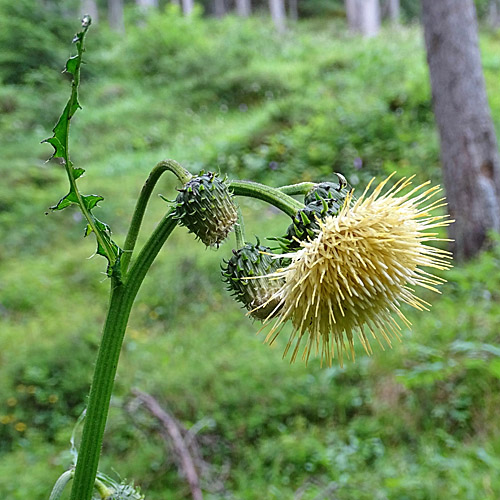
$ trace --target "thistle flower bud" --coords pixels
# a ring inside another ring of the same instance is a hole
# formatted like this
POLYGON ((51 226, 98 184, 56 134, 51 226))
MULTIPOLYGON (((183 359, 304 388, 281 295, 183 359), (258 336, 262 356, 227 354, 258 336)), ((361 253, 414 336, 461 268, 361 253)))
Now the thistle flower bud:
POLYGON ((306 207, 298 211, 288 228, 285 236, 277 240, 283 248, 285 252, 293 251, 299 248, 301 242, 313 239, 320 227, 319 222, 330 216, 336 216, 341 210, 350 191, 347 181, 341 174, 337 174, 339 181, 338 183, 330 182, 323 182, 315 185, 306 195, 304 199, 306 207))
POLYGON ((205 173, 201 172, 199 176, 194 177, 186 183, 184 187, 179 190, 179 194, 176 199, 176 207, 175 216, 179 221, 181 225, 185 226, 201 240, 206 246, 217 246, 225 239, 237 220, 237 210, 227 186, 216 174, 211 172, 205 173))
POLYGON ((145 500, 145 495, 141 493, 140 488, 135 486, 132 482, 130 483, 125 480, 121 480, 119 482, 109 476, 98 471, 96 477, 95 486, 101 498, 105 500, 145 500))
POLYGON ((261 320, 275 315, 278 311, 279 300, 275 298, 271 299, 282 284, 282 279, 269 278, 269 275, 277 271, 279 266, 279 260, 270 255, 271 251, 268 247, 260 245, 258 240, 256 245, 248 243, 238 250, 233 250, 233 255, 230 260, 226 262, 226 267, 222 267, 222 275, 228 286, 228 291, 233 292, 235 299, 241 303, 249 310, 252 317, 261 320))
POLYGON ((332 198, 328 199, 319 199, 310 203, 304 208, 298 211, 287 230, 286 235, 282 238, 278 240, 282 245, 286 251, 292 251, 300 247, 300 242, 309 240, 314 238, 320 227, 319 221, 323 220, 328 216, 335 216, 342 208, 344 200, 332 198))
POLYGON ((350 190, 350 187, 342 174, 336 174, 339 179, 338 183, 332 182, 322 182, 316 185, 305 195, 304 202, 307 205, 313 202, 323 199, 333 199, 337 201, 341 208, 346 197, 350 190))

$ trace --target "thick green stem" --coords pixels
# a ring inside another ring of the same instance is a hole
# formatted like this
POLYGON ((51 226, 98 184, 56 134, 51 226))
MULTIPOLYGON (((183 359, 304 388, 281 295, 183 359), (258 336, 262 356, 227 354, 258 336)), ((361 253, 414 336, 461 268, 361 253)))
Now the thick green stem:
POLYGON ((294 217, 297 211, 304 208, 304 204, 299 202, 287 194, 283 193, 280 189, 273 188, 268 186, 250 181, 233 180, 229 182, 229 186, 233 193, 236 195, 251 197, 265 201, 275 206, 291 217, 294 217))
POLYGON ((160 223, 140 253, 139 257, 130 270, 126 283, 118 283, 113 279, 108 312, 99 349, 88 405, 71 494, 70 500, 90 500, 93 492, 98 465, 104 431, 120 353, 131 309, 138 291, 147 272, 159 251, 175 227, 177 222, 171 216, 170 211, 160 223))
POLYGON ((111 290, 110 302, 97 359, 88 405, 71 494, 71 500, 90 500, 92 496, 106 422, 113 385, 124 335, 133 301, 127 300, 126 287, 122 283, 111 290))
POLYGON ((124 253, 121 259, 121 265, 122 275, 125 276, 132 256, 145 212, 153 190, 162 174, 166 171, 173 172, 182 184, 186 184, 192 177, 190 173, 174 160, 169 159, 160 162, 153 168, 141 191, 135 207, 133 216, 125 242, 123 249, 124 253))

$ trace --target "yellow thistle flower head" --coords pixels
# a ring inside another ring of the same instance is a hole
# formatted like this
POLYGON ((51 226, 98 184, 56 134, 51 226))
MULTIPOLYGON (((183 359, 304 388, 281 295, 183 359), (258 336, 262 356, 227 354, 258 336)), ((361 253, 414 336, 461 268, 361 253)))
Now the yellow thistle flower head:
MULTIPOLYGON (((434 199, 441 190, 439 186, 428 188, 428 181, 406 193, 402 193, 411 183, 412 178, 399 180, 391 189, 382 194, 390 176, 368 195, 369 185, 361 197, 355 203, 349 196, 338 216, 330 216, 319 222, 320 228, 314 239, 301 243, 301 247, 297 252, 284 255, 292 260, 289 266, 274 273, 275 278, 283 279, 283 284, 272 298, 279 298, 278 316, 265 341, 272 343, 288 320, 292 322, 293 330, 284 354, 293 346, 291 361, 295 361, 301 344, 305 341, 302 358, 307 362, 312 351, 318 354, 321 350, 321 359, 331 365, 336 352, 342 366, 344 352, 354 360, 354 335, 356 334, 368 355, 372 352, 369 337, 375 338, 383 349, 382 339, 391 347, 391 339, 401 337, 401 327, 392 314, 409 327, 409 322, 400 309, 402 302, 421 310, 428 310, 429 304, 415 295, 414 288, 418 286, 438 292, 436 286, 445 281, 422 268, 433 268, 441 270, 450 268, 451 253, 424 243, 442 240, 434 233, 426 230, 449 225, 451 221, 444 215, 433 215, 434 210, 445 205, 444 198, 434 199)), ((274 311, 263 323, 268 324, 273 316, 274 311)))

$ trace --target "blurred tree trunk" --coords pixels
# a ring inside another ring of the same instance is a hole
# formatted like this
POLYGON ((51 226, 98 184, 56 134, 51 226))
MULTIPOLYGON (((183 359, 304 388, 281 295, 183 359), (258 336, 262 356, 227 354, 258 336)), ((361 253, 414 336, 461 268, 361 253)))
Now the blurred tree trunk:
POLYGON ((220 18, 224 17, 226 13, 225 0, 214 0, 214 13, 216 17, 220 18))
POLYGON ((97 24, 99 21, 99 14, 98 7, 96 1, 97 0, 82 0, 81 3, 81 8, 80 10, 82 15, 90 15, 93 24, 97 24))
POLYGON ((498 0, 491 0, 489 1, 488 10, 488 22, 492 28, 498 28, 500 25, 500 1, 498 0))
POLYGON ((269 0, 269 6, 271 14, 272 19, 275 25, 278 32, 281 33, 285 32, 286 28, 286 15, 285 11, 284 0, 269 0))
POLYGON ((297 21, 299 16, 298 13, 298 0, 289 0, 289 16, 292 21, 297 21))
POLYGON ((393 24, 399 24, 400 18, 400 0, 388 0, 387 5, 387 13, 388 17, 393 24))
POLYGON ((190 15, 194 7, 194 1, 192 0, 181 0, 182 6, 182 10, 185 16, 190 15))
POLYGON ((108 18, 110 27, 114 30, 120 32, 125 32, 124 21, 123 0, 108 0, 108 18))
POLYGON ((250 16, 251 12, 251 1, 249 0, 236 0, 236 11, 238 15, 242 17, 246 17, 250 16))
POLYGON ((453 252, 458 259, 467 259, 477 254, 487 244, 487 231, 500 229, 500 166, 497 142, 488 104, 479 51, 476 14, 473 0, 422 0, 422 12, 433 99, 433 105, 441 141, 441 158, 450 214, 456 222, 450 226, 450 236, 454 239, 453 252))
POLYGON ((152 8, 158 8, 158 0, 136 0, 137 6, 145 10, 152 8))
POLYGON ((361 34, 366 37, 376 36, 380 28, 380 5, 379 0, 345 0, 346 14, 349 28, 352 32, 361 34))

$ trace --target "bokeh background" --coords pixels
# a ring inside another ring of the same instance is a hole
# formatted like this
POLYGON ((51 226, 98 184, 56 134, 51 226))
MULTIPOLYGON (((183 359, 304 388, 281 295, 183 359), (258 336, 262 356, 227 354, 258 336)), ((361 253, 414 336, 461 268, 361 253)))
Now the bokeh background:
MULTIPOLYGON (((267 2, 252 0, 250 17, 239 15, 234 3, 205 1, 190 8, 186 3, 29 0, 0 0, 0 497, 7 500, 46 500, 55 481, 71 462, 68 439, 85 405, 107 303, 108 286, 104 259, 96 256, 93 238, 82 239, 84 224, 77 210, 45 214, 67 191, 64 169, 55 161, 46 162, 52 148, 39 142, 49 136, 69 94, 69 79, 60 71, 74 50, 70 42, 83 9, 93 9, 94 21, 88 36, 80 99, 82 106, 72 123, 71 152, 74 163, 88 172, 80 182, 81 191, 106 197, 96 215, 110 224, 117 243, 122 243, 138 193, 151 168, 161 159, 174 158, 192 172, 207 169, 276 186, 301 181, 335 180, 334 172, 341 172, 358 191, 374 176, 381 179, 391 172, 440 183, 439 143, 434 118, 418 0, 402 0, 396 15, 382 2, 383 25, 367 35, 347 29, 345 3, 335 0, 298 0, 272 19, 267 2)), ((186 439, 194 443, 193 455, 206 499, 479 500, 500 498, 500 432, 497 415, 500 402, 500 252, 493 248, 447 272, 441 296, 422 293, 432 304, 431 312, 419 313, 404 309, 414 326, 392 350, 376 348, 371 358, 359 351, 356 363, 322 368, 318 360, 290 365, 282 356, 286 331, 272 347, 262 344, 264 335, 225 291, 219 264, 231 255, 232 238, 218 250, 206 249, 182 228, 175 231, 155 263, 137 299, 122 352, 100 469, 113 477, 134 480, 151 500, 193 498, 171 442, 163 437, 157 422, 134 398, 133 387, 150 394, 169 412, 186 439)), ((500 127, 500 37, 492 1, 477 1, 483 67, 495 127, 500 127)), ((242 201, 248 236, 270 237, 285 234, 287 218, 257 201, 242 201)), ((166 203, 155 196, 147 215, 142 241, 167 209, 166 203)), ((168 199, 175 198, 176 179, 166 174, 157 190, 168 199)))

